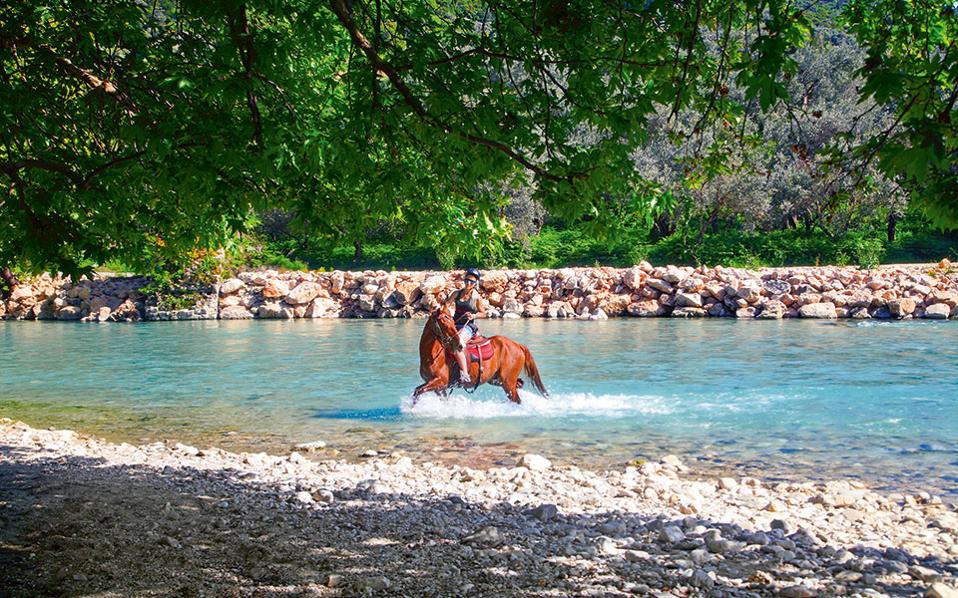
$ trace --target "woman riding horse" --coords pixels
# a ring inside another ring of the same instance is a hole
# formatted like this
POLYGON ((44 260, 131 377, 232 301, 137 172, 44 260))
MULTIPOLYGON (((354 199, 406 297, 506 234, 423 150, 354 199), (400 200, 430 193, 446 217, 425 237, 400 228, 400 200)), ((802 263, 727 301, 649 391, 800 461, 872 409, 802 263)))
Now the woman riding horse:
POLYGON ((455 356, 459 366, 459 380, 463 387, 472 383, 469 373, 465 352, 465 347, 469 340, 478 333, 478 327, 473 320, 477 315, 484 318, 485 312, 480 302, 482 298, 478 290, 478 285, 481 274, 476 268, 470 268, 465 271, 464 282, 465 286, 449 295, 444 304, 445 308, 454 307, 453 316, 462 348, 456 352, 455 356))
MULTIPOLYGON (((423 393, 432 392, 445 396, 457 384, 452 384, 454 356, 463 349, 454 319, 444 307, 433 311, 425 323, 420 341, 420 375, 425 382, 414 390, 414 403, 423 393)), ((502 387, 508 398, 515 403, 521 402, 518 391, 524 384, 519 375, 524 372, 535 389, 544 396, 549 396, 528 347, 498 334, 487 339, 491 350, 486 356, 479 351, 479 358, 471 364, 475 371, 475 384, 489 383, 502 387)))

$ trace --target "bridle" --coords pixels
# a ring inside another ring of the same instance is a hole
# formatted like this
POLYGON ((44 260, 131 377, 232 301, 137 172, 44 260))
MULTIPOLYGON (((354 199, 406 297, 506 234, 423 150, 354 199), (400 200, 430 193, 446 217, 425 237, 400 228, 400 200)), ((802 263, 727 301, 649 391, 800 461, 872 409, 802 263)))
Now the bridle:
POLYGON ((443 346, 448 351, 453 351, 449 346, 453 339, 453 338, 445 332, 439 324, 439 314, 431 315, 430 322, 433 327, 433 332, 443 346))

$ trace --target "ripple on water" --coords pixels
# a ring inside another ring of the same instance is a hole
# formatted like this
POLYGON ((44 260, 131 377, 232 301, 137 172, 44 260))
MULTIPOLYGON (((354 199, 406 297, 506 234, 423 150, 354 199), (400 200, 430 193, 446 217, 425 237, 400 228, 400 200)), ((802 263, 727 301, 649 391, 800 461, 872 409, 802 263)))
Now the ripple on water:
POLYGON ((415 404, 411 397, 402 398, 400 410, 404 413, 414 417, 441 419, 483 419, 505 417, 538 417, 559 418, 575 416, 618 418, 634 415, 664 415, 672 413, 672 408, 667 405, 664 397, 649 395, 594 395, 590 393, 566 393, 553 395, 548 398, 526 392, 519 392, 523 403, 519 404, 504 401, 500 398, 488 399, 456 394, 448 397, 441 397, 431 394, 422 396, 415 404))

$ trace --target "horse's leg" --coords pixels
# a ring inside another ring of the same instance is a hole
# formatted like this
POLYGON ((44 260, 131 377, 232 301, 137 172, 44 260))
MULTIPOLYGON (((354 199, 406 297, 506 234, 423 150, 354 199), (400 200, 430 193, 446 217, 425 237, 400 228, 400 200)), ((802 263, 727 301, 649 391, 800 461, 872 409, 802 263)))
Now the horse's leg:
POLYGON ((515 383, 509 384, 504 382, 503 388, 509 400, 517 404, 521 404, 521 400, 515 383))
POLYGON ((437 377, 416 388, 414 392, 414 397, 417 397, 428 392, 434 391, 441 395, 442 393, 448 385, 448 381, 439 377, 437 377))
POLYGON ((521 401, 517 390, 521 387, 519 377, 522 367, 522 355, 515 355, 513 351, 504 350, 500 357, 500 361, 499 376, 502 381, 502 387, 510 401, 520 405, 521 401))

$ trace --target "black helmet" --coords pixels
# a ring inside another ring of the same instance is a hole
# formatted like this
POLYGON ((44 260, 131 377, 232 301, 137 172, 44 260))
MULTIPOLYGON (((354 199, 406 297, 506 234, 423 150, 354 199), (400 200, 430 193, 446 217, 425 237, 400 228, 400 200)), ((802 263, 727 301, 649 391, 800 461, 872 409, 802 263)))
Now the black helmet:
POLYGON ((481 274, 479 270, 475 268, 468 268, 465 272, 464 277, 470 276, 474 276, 478 281, 481 277, 481 274))

